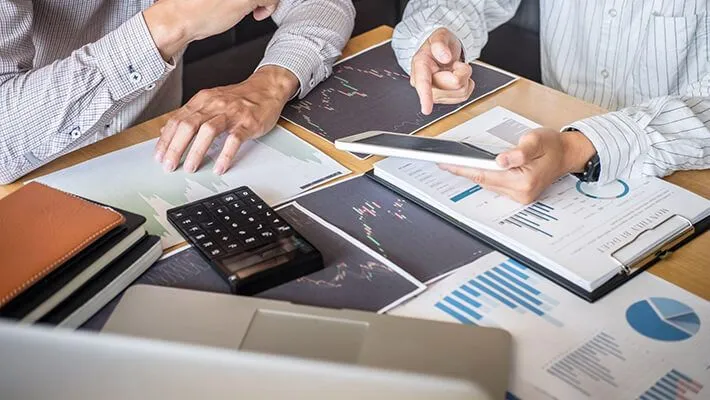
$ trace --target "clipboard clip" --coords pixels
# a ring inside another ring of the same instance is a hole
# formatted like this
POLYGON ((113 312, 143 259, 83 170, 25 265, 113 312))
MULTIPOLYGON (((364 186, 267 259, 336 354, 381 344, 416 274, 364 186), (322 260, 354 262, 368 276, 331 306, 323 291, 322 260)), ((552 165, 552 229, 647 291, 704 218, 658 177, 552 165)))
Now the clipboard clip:
POLYGON ((619 264, 622 273, 628 275, 632 275, 638 270, 652 261, 658 259, 663 259, 669 256, 675 246, 682 242, 695 233, 695 228, 691 221, 685 217, 675 213, 654 226, 644 230, 635 235, 629 242, 612 252, 610 256, 619 264), (652 231, 665 230, 664 232, 660 232, 661 237, 647 237, 652 231), (640 249, 634 249, 635 246, 640 246, 640 249))

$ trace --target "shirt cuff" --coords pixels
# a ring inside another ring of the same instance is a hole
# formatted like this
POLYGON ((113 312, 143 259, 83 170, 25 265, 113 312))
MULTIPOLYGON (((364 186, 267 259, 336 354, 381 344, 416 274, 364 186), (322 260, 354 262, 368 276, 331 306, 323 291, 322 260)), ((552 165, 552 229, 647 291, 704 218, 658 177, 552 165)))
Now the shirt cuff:
POLYGON ((601 169, 598 184, 605 184, 619 178, 625 178, 630 176, 634 161, 642 154, 646 153, 650 145, 642 127, 634 120, 621 112, 613 112, 584 119, 573 123, 562 129, 567 130, 573 129, 581 132, 591 141, 599 156, 601 169))
POLYGON ((265 55, 257 67, 256 70, 264 66, 273 65, 282 67, 293 73, 297 78, 299 82, 299 88, 292 98, 296 97, 303 98, 318 84, 326 78, 329 72, 318 53, 295 43, 278 42, 271 45, 267 48, 265 55))
POLYGON ((117 29, 111 32, 92 45, 99 67, 107 81, 108 86, 115 100, 120 100, 140 90, 151 90, 155 84, 175 68, 175 60, 171 63, 165 62, 155 44, 144 19, 143 14, 139 13, 127 21, 117 29))

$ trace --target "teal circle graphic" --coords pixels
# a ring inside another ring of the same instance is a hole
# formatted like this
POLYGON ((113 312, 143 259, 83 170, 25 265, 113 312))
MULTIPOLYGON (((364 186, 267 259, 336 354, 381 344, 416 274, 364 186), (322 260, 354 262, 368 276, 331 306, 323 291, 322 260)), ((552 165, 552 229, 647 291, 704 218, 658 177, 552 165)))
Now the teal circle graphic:
POLYGON ((625 182, 621 180, 617 180, 606 185, 598 186, 588 183, 580 181, 577 182, 576 187, 578 192, 590 198, 597 199, 610 199, 621 198, 627 195, 630 191, 629 185, 625 182))

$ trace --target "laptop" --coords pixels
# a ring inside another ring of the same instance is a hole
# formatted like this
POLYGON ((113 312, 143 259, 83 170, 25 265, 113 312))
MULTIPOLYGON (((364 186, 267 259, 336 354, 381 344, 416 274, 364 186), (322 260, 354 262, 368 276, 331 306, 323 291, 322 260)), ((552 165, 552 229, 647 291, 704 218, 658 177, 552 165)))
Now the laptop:
POLYGON ((0 363, 0 387, 7 398, 99 399, 160 398, 333 399, 432 399, 503 399, 508 386, 511 357, 511 337, 506 331, 345 310, 336 310, 296 305, 278 301, 153 286, 137 285, 127 291, 100 334, 0 323, 0 353, 7 362, 0 363))

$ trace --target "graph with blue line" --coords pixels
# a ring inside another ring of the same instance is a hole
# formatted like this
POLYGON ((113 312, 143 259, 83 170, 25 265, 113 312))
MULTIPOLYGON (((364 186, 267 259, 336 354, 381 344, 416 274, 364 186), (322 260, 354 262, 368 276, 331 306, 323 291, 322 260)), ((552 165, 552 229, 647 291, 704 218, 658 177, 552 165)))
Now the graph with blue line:
POLYGON ((694 399, 698 399, 701 397, 695 396, 700 393, 704 386, 688 376, 674 369, 673 369, 658 380, 654 385, 637 398, 644 400, 672 400, 681 399, 685 400, 694 399))
POLYGON ((497 325, 489 315, 500 306, 522 314, 529 314, 539 317, 554 326, 559 328, 563 327, 563 323, 550 314, 560 302, 545 294, 539 288, 543 278, 511 258, 481 273, 476 275, 446 295, 433 306, 463 324, 478 325, 497 325))
POLYGON ((554 237, 546 225, 552 224, 559 219, 555 215, 555 208, 542 202, 535 202, 526 208, 499 222, 502 225, 509 225, 517 227, 521 229, 527 229, 546 236, 550 238, 554 237))

